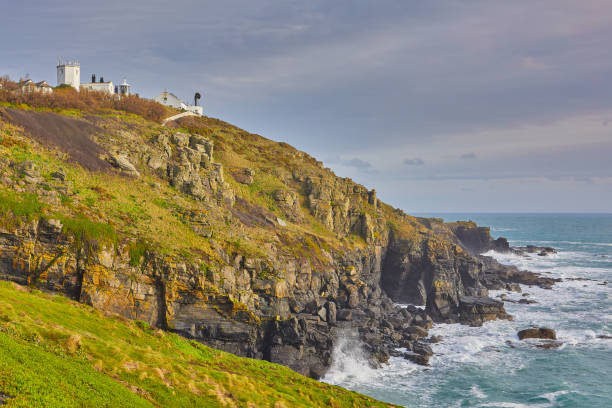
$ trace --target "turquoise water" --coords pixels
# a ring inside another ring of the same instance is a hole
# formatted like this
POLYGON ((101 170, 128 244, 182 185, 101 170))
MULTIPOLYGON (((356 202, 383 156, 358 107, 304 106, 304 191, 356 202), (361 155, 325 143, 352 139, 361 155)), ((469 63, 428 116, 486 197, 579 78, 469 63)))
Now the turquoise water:
MULTIPOLYGON (((516 320, 489 322, 479 328, 444 324, 435 326, 430 333, 443 336, 443 341, 433 346, 436 354, 429 367, 421 367, 400 358, 392 358, 388 367, 380 370, 369 369, 358 346, 336 350, 333 365, 324 381, 340 385, 386 401, 409 407, 612 407, 612 340, 599 338, 600 335, 612 335, 612 215, 538 214, 429 214, 450 221, 470 219, 481 225, 491 225, 493 236, 506 236, 513 245, 539 245, 553 246, 559 251, 557 255, 542 257, 536 255, 527 257, 489 253, 501 262, 565 279, 551 290, 522 286, 523 292, 539 303, 529 305, 506 302, 506 308, 516 320), (519 341, 516 332, 533 324, 553 328, 563 345, 559 349, 543 350, 538 348, 531 342, 519 341), (601 285, 605 280, 611 282, 609 286, 601 285)), ((507 293, 510 299, 519 300, 523 294, 507 293)), ((494 297, 507 292, 491 291, 490 295, 494 297)))

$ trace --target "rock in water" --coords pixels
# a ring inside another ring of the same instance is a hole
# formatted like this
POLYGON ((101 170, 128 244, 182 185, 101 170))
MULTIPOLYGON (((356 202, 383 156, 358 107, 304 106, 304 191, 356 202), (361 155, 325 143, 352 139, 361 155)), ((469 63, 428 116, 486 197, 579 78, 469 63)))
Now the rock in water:
POLYGON ((552 349, 557 348, 563 345, 563 343, 559 341, 548 341, 540 344, 537 344, 536 347, 543 349, 552 349))
POLYGON ((556 333, 553 329, 545 328, 530 328, 522 330, 517 333, 520 340, 528 338, 547 339, 556 340, 556 333))
POLYGON ((506 319, 510 320, 513 318, 504 310, 503 302, 487 297, 480 297, 462 296, 460 299, 460 318, 462 322, 470 324, 472 326, 481 326, 484 322, 497 319, 506 319))

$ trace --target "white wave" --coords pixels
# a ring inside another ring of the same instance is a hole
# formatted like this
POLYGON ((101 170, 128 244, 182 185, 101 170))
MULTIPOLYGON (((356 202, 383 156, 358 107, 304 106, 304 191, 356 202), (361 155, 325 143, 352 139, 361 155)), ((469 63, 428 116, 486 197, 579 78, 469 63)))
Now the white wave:
POLYGON ((410 306, 418 308, 422 310, 425 310, 426 306, 424 305, 405 304, 400 303, 396 303, 396 305, 402 308, 407 308, 410 306))
POLYGON ((612 247, 612 243, 593 242, 571 241, 566 241, 562 240, 556 241, 531 240, 509 240, 510 243, 516 243, 520 244, 524 243, 531 244, 535 244, 552 245, 559 244, 578 245, 599 246, 608 247, 612 247))
POLYGON ((487 394, 486 394, 482 391, 478 385, 473 385, 470 389, 470 393, 475 397, 479 399, 483 399, 487 398, 487 394))
POLYGON ((477 407, 486 408, 527 408, 542 407, 542 408, 551 406, 548 404, 526 404, 510 402, 488 402, 477 405, 477 407))
POLYGON ((375 370, 370 367, 360 341, 357 333, 348 331, 341 334, 338 341, 333 350, 332 355, 332 364, 324 377, 322 381, 332 384, 337 384, 351 382, 363 383, 369 381, 376 375, 375 370))

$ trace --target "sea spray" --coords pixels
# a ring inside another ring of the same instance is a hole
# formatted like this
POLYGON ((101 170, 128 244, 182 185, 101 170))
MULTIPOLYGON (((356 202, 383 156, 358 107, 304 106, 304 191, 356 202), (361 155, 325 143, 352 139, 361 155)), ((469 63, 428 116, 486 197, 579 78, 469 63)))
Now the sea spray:
POLYGON ((370 367, 367 356, 363 348, 363 344, 359 338, 357 331, 348 329, 343 331, 339 334, 338 339, 332 354, 332 364, 322 381, 333 384, 348 382, 355 382, 359 383, 369 381, 375 374, 375 370, 370 367))

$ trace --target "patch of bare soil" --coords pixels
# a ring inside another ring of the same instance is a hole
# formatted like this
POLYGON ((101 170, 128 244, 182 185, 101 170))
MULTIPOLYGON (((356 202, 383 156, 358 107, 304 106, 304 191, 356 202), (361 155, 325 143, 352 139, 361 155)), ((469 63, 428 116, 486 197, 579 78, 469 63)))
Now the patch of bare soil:
POLYGON ((21 127, 35 140, 45 146, 58 149, 68 154, 71 160, 78 163, 85 168, 91 171, 100 171, 112 168, 110 164, 100 158, 105 152, 104 148, 92 140, 93 135, 102 132, 102 129, 83 120, 72 118, 49 112, 38 112, 6 108, 0 110, 0 118, 13 124, 21 127))
POLYGON ((235 204, 232 209, 232 214, 248 227, 257 227, 257 226, 270 228, 275 226, 275 218, 274 214, 258 206, 254 205, 239 197, 236 197, 235 204))

